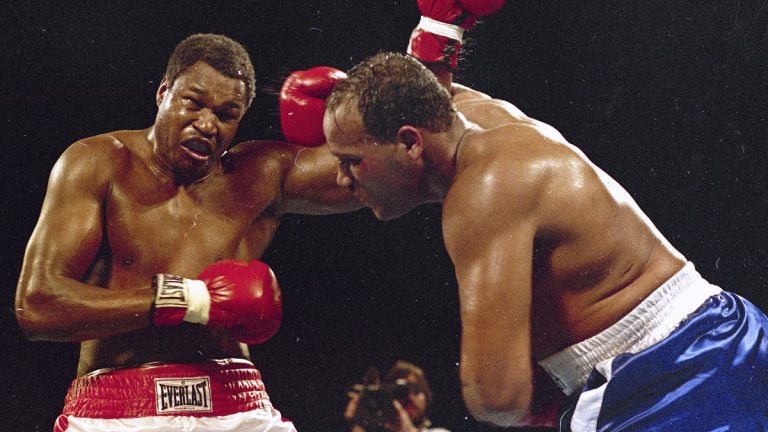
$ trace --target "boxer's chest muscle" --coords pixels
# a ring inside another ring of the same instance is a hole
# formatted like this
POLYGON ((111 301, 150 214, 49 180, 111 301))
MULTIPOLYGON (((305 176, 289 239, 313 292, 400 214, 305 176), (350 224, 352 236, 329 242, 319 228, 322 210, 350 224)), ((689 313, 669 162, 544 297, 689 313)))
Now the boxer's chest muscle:
POLYGON ((128 188, 115 188, 105 214, 107 236, 115 259, 119 262, 130 263, 136 270, 156 272, 192 272, 213 261, 234 256, 246 230, 270 202, 267 197, 257 194, 235 199, 232 191, 225 188, 213 188, 197 190, 175 189, 159 189, 151 194, 137 194, 128 188))

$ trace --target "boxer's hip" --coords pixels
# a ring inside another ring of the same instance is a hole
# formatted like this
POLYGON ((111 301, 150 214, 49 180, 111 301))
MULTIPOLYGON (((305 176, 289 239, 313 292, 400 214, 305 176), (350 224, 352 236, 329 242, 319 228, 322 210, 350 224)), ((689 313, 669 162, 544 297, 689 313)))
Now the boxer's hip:
POLYGON ((148 364, 133 368, 98 370, 76 379, 72 382, 65 400, 63 414, 79 417, 112 418, 130 418, 167 415, 208 417, 213 416, 222 416, 264 408, 272 408, 259 371, 249 361, 240 359, 223 359, 191 364, 148 364))
POLYGON ((664 339, 641 351, 624 353, 598 362, 582 389, 561 410, 561 431, 653 430, 658 431, 701 431, 730 430, 747 431, 768 430, 768 412, 765 407, 768 395, 768 340, 768 317, 748 301, 733 293, 723 291, 706 300, 702 307, 688 317, 664 339))
POLYGON ((603 360, 612 358, 623 353, 635 353, 654 345, 668 336, 690 315, 700 308, 708 298, 721 292, 720 288, 709 283, 696 271, 692 263, 688 263, 681 270, 659 287, 629 313, 610 327, 590 338, 571 346, 538 362, 562 389, 568 395, 580 389, 596 364, 603 360))

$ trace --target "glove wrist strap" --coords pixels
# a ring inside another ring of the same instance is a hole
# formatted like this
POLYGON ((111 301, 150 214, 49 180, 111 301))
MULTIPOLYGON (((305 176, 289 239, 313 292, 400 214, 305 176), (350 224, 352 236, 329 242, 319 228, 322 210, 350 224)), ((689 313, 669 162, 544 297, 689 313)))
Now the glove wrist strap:
POLYGON ((188 306, 184 317, 184 321, 206 325, 208 323, 210 307, 211 303, 210 294, 205 283, 201 280, 183 279, 188 291, 188 306))
POLYGON ((185 279, 178 276, 166 274, 158 274, 153 277, 152 283, 155 293, 152 316, 152 323, 159 326, 178 325, 184 321, 192 323, 206 324, 209 319, 210 301, 210 295, 204 281, 185 279))
POLYGON ((427 32, 442 36, 448 38, 459 41, 463 40, 464 29, 461 26, 444 23, 422 15, 417 28, 421 29, 427 32))

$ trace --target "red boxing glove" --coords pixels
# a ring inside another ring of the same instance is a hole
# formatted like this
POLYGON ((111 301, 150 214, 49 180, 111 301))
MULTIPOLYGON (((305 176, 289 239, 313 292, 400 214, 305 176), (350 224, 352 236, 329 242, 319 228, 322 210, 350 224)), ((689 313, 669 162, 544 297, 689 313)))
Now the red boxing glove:
POLYGON ((218 327, 230 328, 232 334, 238 341, 250 344, 256 344, 264 342, 273 336, 279 328, 282 316, 282 303, 279 286, 273 273, 266 264, 256 261, 249 264, 241 261, 231 260, 223 260, 210 265, 199 274, 199 280, 185 279, 177 276, 162 274, 156 275, 152 282, 157 292, 154 305, 153 325, 178 325, 184 321, 218 327))
POLYGON ((407 49, 407 53, 426 63, 445 63, 452 69, 457 68, 457 59, 461 46, 464 31, 470 29, 475 23, 477 18, 494 14, 504 6, 506 0, 416 0, 422 16, 418 26, 413 30, 407 49))
POLYGON ((278 331, 282 317, 282 302, 280 289, 274 274, 265 263, 258 261, 248 263, 232 260, 223 260, 206 267, 198 276, 208 286, 211 297, 210 322, 214 321, 227 322, 233 314, 237 319, 233 326, 229 327, 235 339, 248 344, 258 344, 267 341, 278 331))
POLYGON ((329 96, 337 82, 346 78, 346 73, 331 67, 319 66, 307 70, 294 72, 285 80, 280 93, 280 118, 283 135, 288 142, 311 147, 321 145, 326 141, 323 132, 323 117, 325 109, 325 99, 329 96))

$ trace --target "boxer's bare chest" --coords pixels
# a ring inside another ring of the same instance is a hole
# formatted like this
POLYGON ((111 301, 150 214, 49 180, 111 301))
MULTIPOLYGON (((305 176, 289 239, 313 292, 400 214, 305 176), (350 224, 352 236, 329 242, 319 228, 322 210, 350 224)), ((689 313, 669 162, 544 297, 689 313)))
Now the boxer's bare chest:
MULTIPOLYGON (((276 228, 276 223, 268 223, 272 215, 270 210, 276 195, 274 186, 267 180, 248 188, 224 178, 187 187, 171 187, 162 183, 148 183, 139 176, 131 176, 132 181, 115 181, 104 205, 103 247, 86 279, 110 289, 146 289, 155 273, 170 273, 194 278, 203 267, 217 260, 236 257, 244 235, 254 235, 254 225, 276 228)), ((78 370, 80 374, 99 368, 129 366, 156 361, 184 362, 199 361, 207 358, 248 357, 244 348, 225 333, 201 326, 184 325, 171 328, 149 328, 104 339, 83 342, 78 370)), ((268 241, 273 232, 256 231, 268 241)))
POLYGON ((239 246, 244 236, 252 232, 250 227, 269 215, 268 210, 274 201, 276 194, 267 182, 251 186, 223 175, 188 186, 178 186, 163 182, 141 179, 114 183, 105 207, 104 226, 105 237, 109 244, 113 268, 123 268, 135 274, 148 275, 160 272, 176 273, 186 276, 194 276, 199 269, 216 260, 235 257, 239 246))

